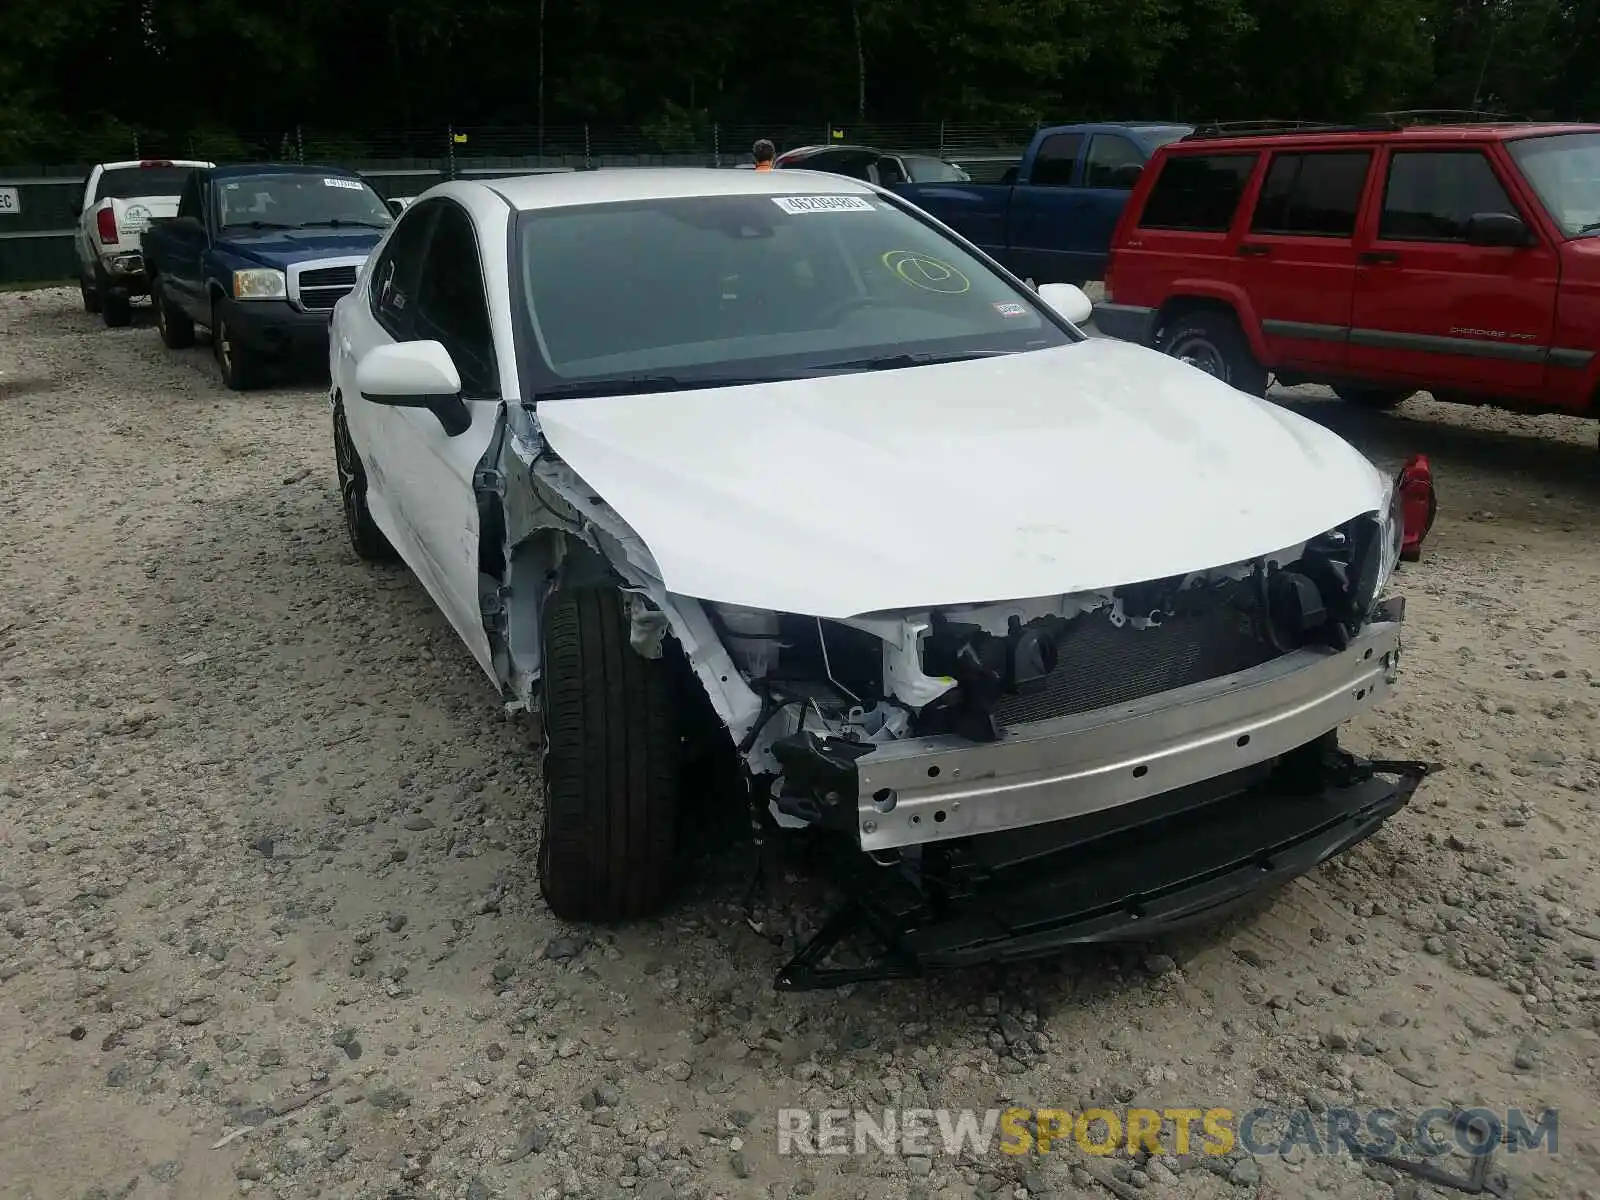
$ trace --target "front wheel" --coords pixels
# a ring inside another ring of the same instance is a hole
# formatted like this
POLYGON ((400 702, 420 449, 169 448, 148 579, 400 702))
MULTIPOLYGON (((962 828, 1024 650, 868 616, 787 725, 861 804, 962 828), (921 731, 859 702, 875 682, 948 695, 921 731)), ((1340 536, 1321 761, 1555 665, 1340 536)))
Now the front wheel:
POLYGON ((258 381, 258 373, 254 353, 239 340, 233 327, 232 317, 226 302, 218 299, 213 310, 212 333, 213 350, 223 382, 230 390, 245 391, 255 386, 258 381))
POLYGON ((1389 410, 1396 407, 1415 394, 1414 390, 1392 389, 1354 385, 1339 385, 1332 389, 1337 397, 1347 403, 1361 407, 1376 410, 1389 410))
POLYGON ((603 586, 556 593, 545 616, 543 645, 544 815, 538 866, 542 893, 555 916, 574 921, 619 921, 646 916, 662 906, 672 886, 679 801, 680 736, 674 713, 674 690, 669 658, 647 659, 631 648, 628 612, 621 592, 603 586))
POLYGON ((1256 396, 1265 396, 1267 384, 1267 371, 1255 358, 1237 321, 1229 314, 1214 310, 1202 310, 1176 317, 1165 326, 1158 341, 1158 349, 1191 365, 1240 390, 1256 396))

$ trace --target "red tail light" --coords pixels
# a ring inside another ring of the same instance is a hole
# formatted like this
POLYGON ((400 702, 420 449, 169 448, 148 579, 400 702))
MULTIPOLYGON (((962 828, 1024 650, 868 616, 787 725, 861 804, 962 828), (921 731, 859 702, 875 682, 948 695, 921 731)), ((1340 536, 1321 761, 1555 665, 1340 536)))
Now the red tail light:
POLYGON ((111 208, 102 208, 96 215, 97 230, 100 240, 104 244, 115 244, 119 239, 118 231, 114 213, 111 208))
POLYGON ((1437 500, 1427 455, 1415 454, 1407 458, 1401 470, 1398 483, 1401 499, 1403 521, 1402 560, 1415 562, 1420 559, 1422 542, 1435 520, 1437 509, 1437 500))
POLYGON ((139 164, 139 168, 165 168, 174 166, 172 160, 142 160, 139 164))

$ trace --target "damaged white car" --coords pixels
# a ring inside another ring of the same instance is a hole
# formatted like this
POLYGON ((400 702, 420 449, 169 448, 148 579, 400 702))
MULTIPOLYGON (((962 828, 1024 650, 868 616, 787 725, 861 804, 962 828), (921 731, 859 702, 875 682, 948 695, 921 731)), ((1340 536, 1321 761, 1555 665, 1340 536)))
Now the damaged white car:
POLYGON ((1216 913, 1361 841, 1408 800, 1428 765, 1368 762, 1338 748, 1336 728, 1389 693, 1398 669, 1403 601, 1384 597, 1403 535, 1392 482, 1335 434, 1152 350, 1080 333, 1090 302, 1070 285, 1031 289, 925 213, 870 185, 824 174, 632 169, 438 185, 406 209, 334 312, 331 346, 333 432, 345 517, 358 555, 405 559, 510 706, 542 711, 545 793, 539 879, 553 912, 575 920, 621 920, 655 911, 671 893, 687 760, 713 744, 738 763, 762 854, 780 830, 802 830, 838 849, 849 902, 779 974, 779 986, 801 987, 1051 953, 1069 944, 1140 937, 1216 913), (830 969, 824 959, 850 927, 872 932, 883 952, 871 965, 830 969))

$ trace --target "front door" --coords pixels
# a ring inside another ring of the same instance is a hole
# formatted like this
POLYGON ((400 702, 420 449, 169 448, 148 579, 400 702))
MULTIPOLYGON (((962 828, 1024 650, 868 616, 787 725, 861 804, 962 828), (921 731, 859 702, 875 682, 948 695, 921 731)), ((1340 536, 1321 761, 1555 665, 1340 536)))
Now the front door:
POLYGON ((1063 250, 1063 230, 1070 228, 1075 217, 1079 192, 1073 187, 1084 139, 1082 133, 1060 133, 1045 137, 1037 149, 1027 182, 1014 186, 1005 220, 1006 250, 1001 260, 1016 274, 1040 284, 1071 279, 1072 266, 1063 250))
MULTIPOLYGON (((353 380, 356 363, 376 345, 409 340, 437 340, 447 349, 457 368, 472 419, 469 429, 454 437, 447 435, 437 417, 426 409, 370 404, 347 386, 342 389, 347 417, 377 498, 368 497, 375 518, 490 677, 497 678, 480 605, 479 540, 481 521, 473 478, 502 424, 501 388, 480 254, 472 216, 452 199, 438 198, 413 207, 405 214, 374 265, 372 306, 361 304, 348 323, 352 345, 338 348, 351 362, 341 375, 353 380), (404 240, 408 223, 415 226, 416 240, 404 240)), ((503 227, 492 235, 503 243, 506 235, 503 227)))
POLYGON ((1237 248, 1239 279, 1260 322, 1270 367, 1308 366, 1339 371, 1345 367, 1356 274, 1355 229, 1374 154, 1371 149, 1277 153, 1269 163, 1248 228, 1237 248))
POLYGON ((1409 148, 1389 150, 1383 191, 1373 197, 1378 211, 1359 241, 1349 360, 1353 375, 1501 397, 1537 397, 1543 385, 1545 355, 1551 339, 1559 277, 1559 258, 1527 213, 1521 210, 1491 159, 1478 148, 1409 148), (1468 246, 1467 225, 1474 214, 1515 213, 1526 223, 1535 241, 1524 247, 1468 246))

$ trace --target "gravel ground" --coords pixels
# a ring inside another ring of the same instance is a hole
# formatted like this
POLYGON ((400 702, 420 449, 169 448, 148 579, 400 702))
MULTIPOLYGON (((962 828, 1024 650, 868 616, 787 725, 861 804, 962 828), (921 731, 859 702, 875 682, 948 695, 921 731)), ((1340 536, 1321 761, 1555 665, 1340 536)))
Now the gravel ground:
POLYGON ((1355 748, 1448 764, 1379 836, 1234 923, 1140 953, 1077 955, 1036 969, 785 997, 769 987, 780 954, 737 919, 742 862, 715 869, 662 921, 606 932, 565 927, 542 906, 532 872, 540 791, 524 722, 504 719, 476 666, 408 573, 361 567, 347 550, 336 501, 326 411, 317 381, 240 397, 221 390, 207 349, 165 352, 141 311, 134 329, 106 331, 67 289, 0 295, 0 1190, 7 1197, 699 1197, 1416 1197, 1448 1194, 1343 1157, 1088 1158, 1075 1149, 1038 1157, 779 1157, 776 1109, 942 1105, 1387 1106, 1410 1112, 1445 1103, 1560 1110, 1559 1151, 1504 1158, 1517 1197, 1576 1197, 1600 1186, 1596 1067, 1600 882, 1595 877, 1600 564, 1592 533, 1600 498, 1593 423, 1463 411, 1417 398, 1393 416, 1364 415, 1308 390, 1279 397, 1339 429, 1387 466, 1413 448, 1433 455, 1443 506, 1423 563, 1402 570, 1412 626, 1401 694, 1349 733, 1355 748))

